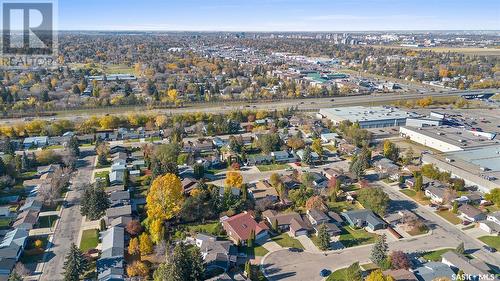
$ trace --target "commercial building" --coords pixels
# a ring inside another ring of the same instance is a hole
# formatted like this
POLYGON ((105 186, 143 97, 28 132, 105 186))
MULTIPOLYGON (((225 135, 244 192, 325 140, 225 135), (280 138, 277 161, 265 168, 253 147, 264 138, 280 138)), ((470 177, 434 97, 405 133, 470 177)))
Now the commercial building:
POLYGON ((417 127, 404 126, 400 128, 400 133, 401 137, 407 138, 413 141, 442 152, 462 151, 463 150, 497 144, 498 142, 495 138, 496 134, 482 132, 470 131, 460 128, 447 126, 417 127))
POLYGON ((423 154, 422 159, 423 163, 432 164, 442 171, 450 172, 452 176, 463 179, 467 185, 473 186, 477 186, 480 191, 487 192, 495 188, 500 188, 500 144, 487 146, 439 154, 423 154))
POLYGON ((331 120, 335 125, 347 120, 353 122, 353 123, 358 122, 361 128, 376 128, 400 126, 405 126, 407 117, 413 117, 413 114, 390 107, 379 107, 381 106, 373 107, 354 106, 350 107, 330 108, 324 109, 320 109, 320 115, 331 120))

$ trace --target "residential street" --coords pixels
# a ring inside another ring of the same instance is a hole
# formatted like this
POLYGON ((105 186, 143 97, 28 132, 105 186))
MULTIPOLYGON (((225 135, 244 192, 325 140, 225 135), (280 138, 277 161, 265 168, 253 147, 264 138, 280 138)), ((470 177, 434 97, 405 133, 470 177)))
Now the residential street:
MULTIPOLYGON (((460 230, 426 208, 412 201, 394 187, 388 185, 382 182, 377 182, 382 186, 393 202, 393 208, 401 208, 410 209, 423 218, 431 229, 430 234, 412 238, 403 239, 389 244, 390 251, 395 250, 401 250, 407 252, 423 252, 443 248, 455 248, 461 241, 465 241, 465 248, 478 258, 492 265, 500 265, 500 253, 489 253, 482 250, 482 244, 475 239, 467 235, 460 230)), ((368 263, 372 245, 367 245, 346 249, 328 252, 327 255, 321 253, 301 252, 291 252, 286 249, 270 253, 262 259, 261 263, 267 275, 269 280, 323 280, 318 273, 323 269, 334 270, 348 266, 357 261, 361 263, 368 263)))
POLYGON ((47 252, 45 257, 46 263, 45 263, 39 280, 44 281, 52 281, 63 280, 63 266, 65 257, 72 243, 77 243, 78 234, 81 224, 82 217, 80 213, 80 198, 83 192, 77 188, 81 186, 81 185, 89 182, 92 173, 94 160, 95 156, 87 156, 79 160, 76 174, 72 179, 72 184, 71 189, 68 193, 67 198, 68 207, 63 207, 60 220, 57 229, 55 230, 52 242, 53 244, 52 248, 47 252))

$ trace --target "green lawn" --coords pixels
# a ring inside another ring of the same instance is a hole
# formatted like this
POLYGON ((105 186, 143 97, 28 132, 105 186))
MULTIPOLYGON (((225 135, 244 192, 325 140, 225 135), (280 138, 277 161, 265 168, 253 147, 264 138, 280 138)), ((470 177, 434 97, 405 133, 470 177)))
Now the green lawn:
POLYGON ((192 232, 209 234, 217 236, 219 235, 222 227, 221 227, 219 222, 217 221, 213 221, 211 222, 207 222, 203 224, 195 224, 187 225, 186 227, 188 232, 192 232))
POLYGON ((48 245, 48 236, 40 236, 36 237, 29 237, 27 242, 26 247, 21 257, 21 262, 24 264, 29 264, 41 262, 43 260, 44 252, 46 248, 48 245), (41 240, 42 242, 42 247, 40 248, 36 248, 34 244, 36 240, 41 240))
POLYGON ((83 231, 81 240, 80 245, 80 249, 84 252, 94 248, 98 245, 99 241, 99 231, 96 229, 89 229, 83 231))
POLYGON ((279 235, 271 238, 271 240, 275 242, 279 245, 283 247, 294 248, 304 249, 303 245, 297 239, 290 237, 287 233, 283 233, 279 235))
POLYGON ((0 218, 0 230, 7 229, 9 228, 10 223, 12 219, 10 218, 0 218))
POLYGON ((437 214, 445 219, 451 223, 456 225, 461 223, 461 220, 457 217, 458 216, 450 211, 445 210, 443 211, 436 211, 436 215, 437 214))
POLYGON ((347 269, 348 268, 344 268, 337 270, 330 274, 326 280, 327 281, 352 281, 350 280, 345 279, 345 272, 347 269))
POLYGON ((238 248, 239 252, 241 252, 246 253, 248 257, 263 256, 265 255, 269 252, 263 246, 259 245, 255 245, 255 247, 251 248, 250 248, 246 246, 241 246, 238 248))
POLYGON ((257 165, 257 168, 262 172, 278 170, 282 170, 286 169, 290 167, 288 164, 271 164, 269 165, 257 165))
POLYGON ((39 217, 37 224, 37 228, 48 228, 54 226, 55 222, 57 221, 58 217, 57 215, 52 215, 50 216, 45 216, 39 217))
POLYGON ((339 241, 346 247, 352 247, 362 245, 370 244, 374 243, 377 237, 377 234, 371 233, 368 232, 363 229, 354 229, 349 226, 347 226, 342 228, 342 232, 340 236, 339 241))
POLYGON ((96 172, 95 174, 95 178, 104 178, 102 179, 106 178, 107 175, 108 177, 110 172, 108 171, 102 171, 100 172, 96 172))
POLYGON ((444 248, 446 249, 442 249, 429 252, 425 253, 422 257, 427 260, 432 261, 441 261, 441 256, 445 253, 451 250, 455 250, 451 248, 444 248))
POLYGON ((360 208, 360 206, 356 203, 355 202, 353 203, 345 201, 342 201, 338 202, 327 202, 328 208, 332 211, 334 211, 338 213, 345 211, 355 210, 360 208))
POLYGON ((477 238, 489 246, 494 248, 498 251, 500 251, 500 237, 498 236, 484 236, 477 238))
POLYGON ((327 149, 332 152, 333 152, 337 151, 336 147, 333 145, 329 144, 327 145, 323 145, 323 147, 327 149))
POLYGON ((407 189, 402 189, 399 191, 410 197, 414 200, 423 205, 428 205, 430 204, 430 200, 424 196, 418 196, 416 191, 412 190, 413 189, 405 188, 407 189))

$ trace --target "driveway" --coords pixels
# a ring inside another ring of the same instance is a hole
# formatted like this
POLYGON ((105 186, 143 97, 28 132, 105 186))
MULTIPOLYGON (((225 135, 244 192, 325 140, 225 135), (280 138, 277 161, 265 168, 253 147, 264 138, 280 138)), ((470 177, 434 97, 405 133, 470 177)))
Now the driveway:
POLYGON ((42 269, 42 273, 39 280, 44 281, 56 281, 63 280, 63 266, 66 254, 67 254, 72 243, 76 245, 82 219, 80 212, 80 199, 83 191, 76 188, 83 184, 88 183, 91 178, 95 156, 87 156, 82 159, 79 159, 76 174, 72 180, 73 183, 67 197, 67 201, 70 207, 63 207, 61 213, 61 217, 53 236, 52 241, 52 247, 46 253, 44 258, 45 262, 42 269))

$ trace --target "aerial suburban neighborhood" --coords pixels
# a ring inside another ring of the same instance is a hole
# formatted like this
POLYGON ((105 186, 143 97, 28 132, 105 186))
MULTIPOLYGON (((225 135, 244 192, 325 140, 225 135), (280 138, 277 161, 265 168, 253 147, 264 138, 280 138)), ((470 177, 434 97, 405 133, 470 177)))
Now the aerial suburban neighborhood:
MULTIPOLYGON (((228 281, 232 280, 271 281, 409 281, 500 280, 500 33, 493 28, 474 30, 461 19, 454 19, 466 29, 423 26, 406 19, 400 32, 381 24, 381 32, 365 25, 358 32, 281 30, 281 23, 263 29, 237 26, 226 29, 205 20, 202 27, 189 31, 192 25, 147 24, 130 27, 113 17, 117 27, 77 28, 69 23, 81 17, 79 9, 92 19, 94 0, 82 8, 80 1, 59 0, 63 28, 58 32, 54 65, 15 64, 3 55, 22 50, 4 46, 0 74, 0 281, 77 281, 81 280, 228 281)), ((135 22, 146 7, 152 15, 172 8, 175 20, 203 21, 207 12, 221 17, 242 15, 241 23, 255 7, 225 0, 205 2, 187 16, 185 3, 169 3, 108 0, 98 9, 126 11, 135 22)), ((377 22, 402 17, 383 1, 387 16, 366 15, 357 2, 359 16, 331 15, 304 17, 304 22, 377 22)), ((255 1, 275 12, 277 22, 280 10, 299 5, 294 11, 311 9, 293 1, 255 1)), ((471 13, 494 19, 486 7, 499 11, 499 4, 456 4, 469 6, 471 13)), ((14 42, 15 31, 2 29, 8 45, 14 42)), ((333 9, 329 1, 318 0, 318 6, 333 9)), ((340 29, 332 25, 317 25, 318 30, 340 29)), ((38 56, 42 49, 36 48, 25 56, 38 56)), ((381 0, 367 2, 368 9, 381 0)), ((96 10, 96 24, 103 15, 96 10)))

